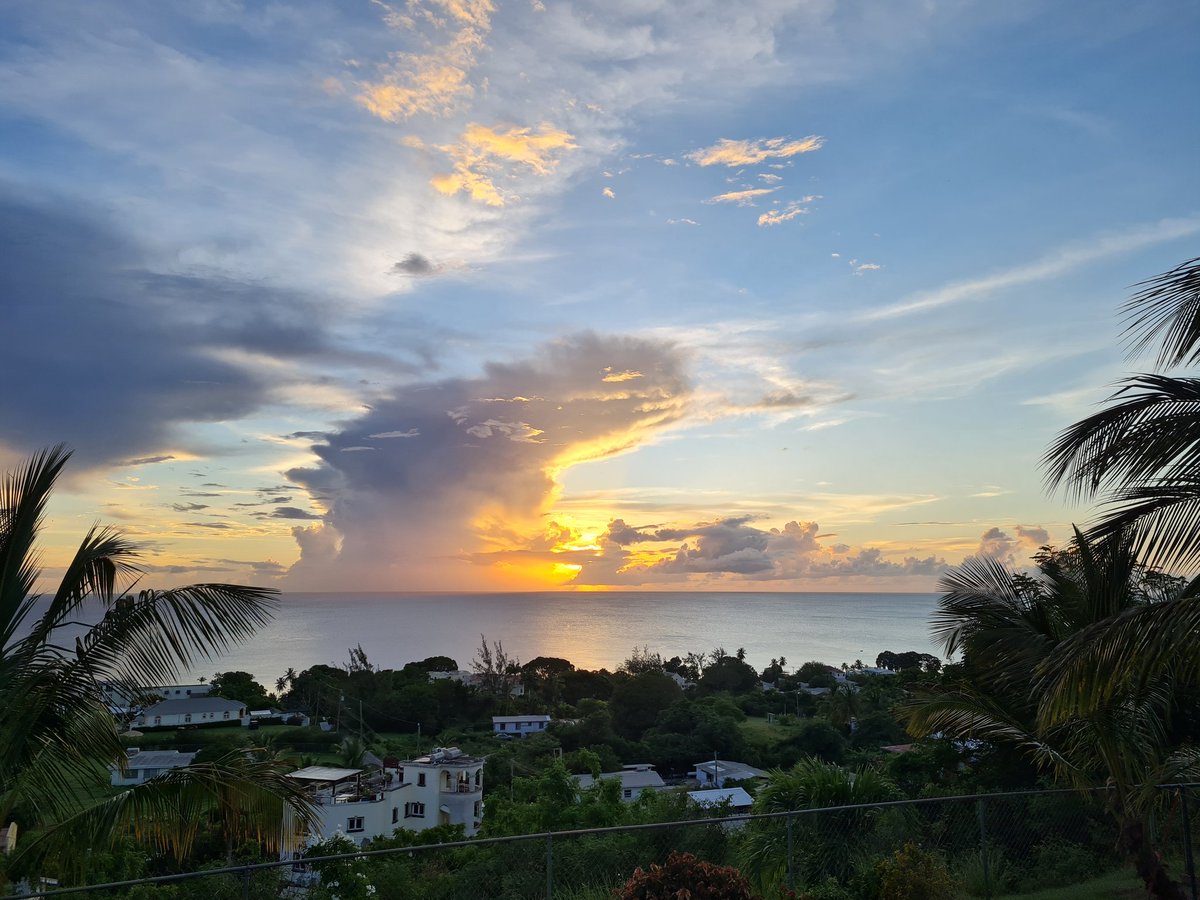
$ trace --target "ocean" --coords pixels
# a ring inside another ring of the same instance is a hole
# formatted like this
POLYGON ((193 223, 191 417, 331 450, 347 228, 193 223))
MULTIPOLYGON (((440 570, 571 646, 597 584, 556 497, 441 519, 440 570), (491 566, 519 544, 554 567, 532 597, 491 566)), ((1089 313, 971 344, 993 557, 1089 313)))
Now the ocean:
POLYGON ((275 620, 250 642, 196 668, 190 675, 210 677, 217 671, 248 670, 269 689, 290 666, 298 671, 319 663, 340 666, 347 662, 349 649, 361 644, 372 664, 387 669, 434 655, 448 655, 468 670, 484 634, 489 642, 501 641, 508 654, 525 662, 538 656, 564 657, 580 668, 615 668, 637 648, 646 647, 667 657, 723 647, 730 654, 743 647, 748 662, 760 670, 774 657, 785 656, 790 667, 815 659, 835 665, 859 659, 872 666, 878 652, 915 650, 941 655, 929 634, 930 617, 937 604, 937 594, 887 593, 805 593, 548 592, 491 594, 286 593, 275 620))

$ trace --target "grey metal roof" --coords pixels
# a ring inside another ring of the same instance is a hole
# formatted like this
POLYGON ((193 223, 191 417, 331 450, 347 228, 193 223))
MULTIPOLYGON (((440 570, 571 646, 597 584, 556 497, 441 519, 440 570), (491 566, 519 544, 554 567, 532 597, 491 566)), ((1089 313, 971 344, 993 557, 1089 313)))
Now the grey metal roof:
POLYGON ((202 696, 196 697, 164 700, 146 709, 144 715, 148 718, 155 716, 213 713, 220 713, 227 712, 235 713, 246 708, 244 703, 219 697, 202 696))
POLYGON ((347 780, 359 776, 363 771, 359 769, 341 768, 322 766, 309 766, 289 773, 288 777, 300 780, 323 782, 335 782, 347 780))
MULTIPOLYGON (((129 770, 154 768, 158 769, 175 768, 190 765, 196 756, 196 752, 182 752, 174 750, 155 750, 153 751, 142 751, 125 760, 124 767, 129 770)), ((112 768, 118 768, 115 764, 112 768)))
MULTIPOLYGON (((655 770, 626 769, 618 772, 601 773, 599 777, 603 780, 619 780, 623 789, 660 788, 665 786, 663 779, 655 770)), ((574 776, 581 788, 588 788, 594 783, 593 778, 590 774, 583 774, 574 776)))
POLYGON ((736 808, 752 805, 753 799, 745 790, 739 787, 739 788, 705 790, 688 792, 688 799, 701 806, 715 806, 727 801, 736 808))

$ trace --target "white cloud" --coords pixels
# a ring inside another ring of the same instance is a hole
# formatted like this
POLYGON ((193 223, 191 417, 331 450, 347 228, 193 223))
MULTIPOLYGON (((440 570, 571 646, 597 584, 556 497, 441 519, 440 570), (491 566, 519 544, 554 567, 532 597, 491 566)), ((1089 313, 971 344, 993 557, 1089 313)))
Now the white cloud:
POLYGON ((1059 277, 1097 260, 1200 233, 1200 216, 1186 218, 1172 218, 1094 237, 1086 241, 1067 244, 1035 261, 986 276, 952 283, 936 290, 923 293, 865 313, 862 318, 866 320, 887 319, 937 309, 945 306, 979 299, 1000 290, 1059 277))

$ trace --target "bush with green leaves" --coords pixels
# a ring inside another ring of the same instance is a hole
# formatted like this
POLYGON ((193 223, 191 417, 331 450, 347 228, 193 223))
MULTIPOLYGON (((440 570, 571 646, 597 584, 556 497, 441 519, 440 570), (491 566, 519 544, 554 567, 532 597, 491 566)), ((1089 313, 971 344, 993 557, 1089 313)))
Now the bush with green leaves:
POLYGON ((878 900, 956 900, 956 887, 943 859, 939 855, 925 850, 910 841, 891 856, 880 861, 875 868, 878 879, 878 900))
MULTIPOLYGON (((315 900, 368 900, 377 892, 366 871, 366 862, 362 857, 310 863, 311 869, 319 875, 320 882, 309 894, 315 900)), ((351 853, 359 849, 353 840, 341 833, 323 842, 312 845, 305 854, 307 858, 334 856, 351 853)))

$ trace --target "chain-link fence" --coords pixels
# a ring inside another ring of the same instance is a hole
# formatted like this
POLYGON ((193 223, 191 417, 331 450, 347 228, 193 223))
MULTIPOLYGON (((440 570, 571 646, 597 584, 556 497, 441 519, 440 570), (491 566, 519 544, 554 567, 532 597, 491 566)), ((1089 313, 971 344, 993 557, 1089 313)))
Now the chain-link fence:
MULTIPOLYGON (((932 896, 1002 898, 1072 889, 1063 897, 1112 896, 1123 889, 1135 892, 1140 882, 1119 851, 1119 826, 1109 806, 1110 793, 1057 790, 935 798, 758 815, 737 814, 730 810, 706 819, 411 846, 293 862, 259 864, 80 888, 43 887, 43 893, 24 893, 21 898, 59 894, 102 900, 256 900, 375 897, 384 900, 474 900, 480 898, 595 900, 612 897, 636 870, 664 862, 672 852, 689 853, 701 860, 739 867, 763 898, 812 898, 816 900, 874 900, 888 878, 942 885, 932 896)), ((1163 785, 1145 823, 1144 840, 1188 896, 1197 900, 1195 861, 1200 852, 1200 785, 1163 785)))

